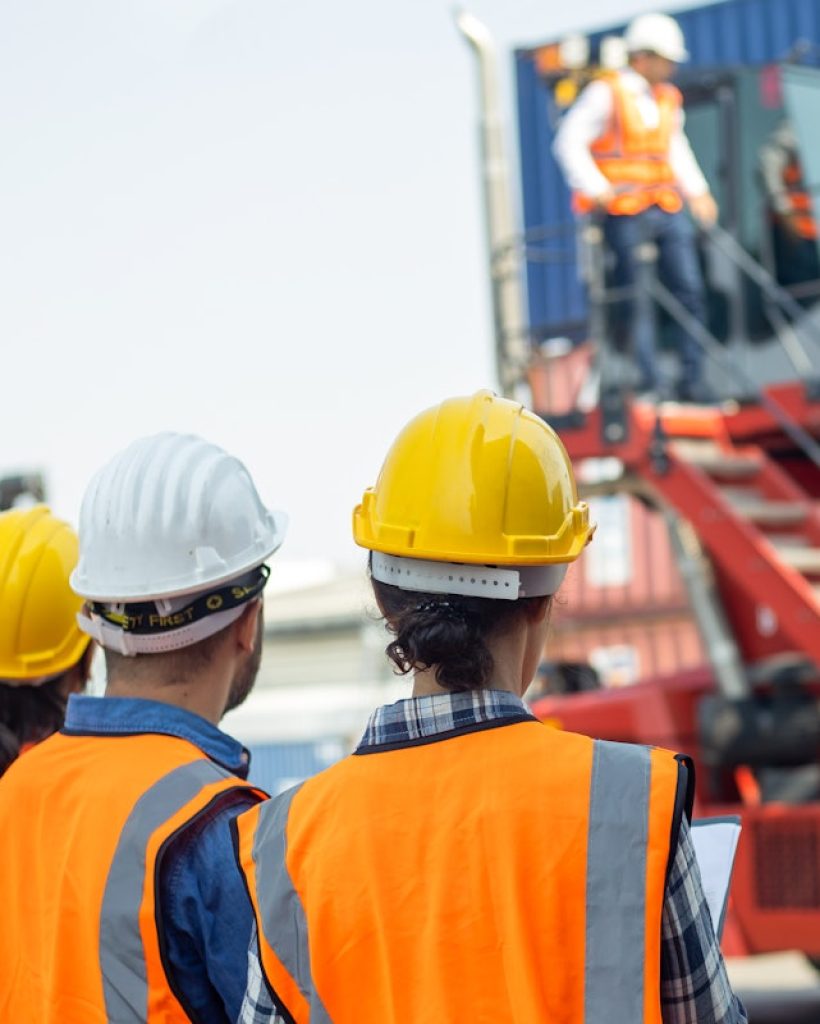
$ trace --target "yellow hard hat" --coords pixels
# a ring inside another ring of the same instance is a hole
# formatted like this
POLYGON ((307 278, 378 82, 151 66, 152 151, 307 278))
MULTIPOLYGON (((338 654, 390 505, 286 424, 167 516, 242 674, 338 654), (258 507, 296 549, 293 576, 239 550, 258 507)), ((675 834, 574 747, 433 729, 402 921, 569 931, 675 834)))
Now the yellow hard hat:
MULTIPOLYGON (((367 490, 353 517, 355 543, 372 551, 404 559, 493 567, 564 566, 578 558, 594 532, 587 504, 579 502, 570 460, 557 434, 545 422, 518 404, 483 390, 471 397, 453 398, 420 414, 403 429, 386 457, 375 487, 367 490)), ((428 588, 417 579, 405 589, 443 590, 446 583, 462 583, 446 592, 500 596, 497 580, 506 577, 471 573, 466 580, 441 579, 434 566, 427 574, 428 588)), ((401 566, 394 581, 401 586, 401 566)), ((502 596, 521 597, 518 591, 502 596)))
POLYGON ((24 509, 13 509, 0 514, 0 681, 32 686, 67 670, 79 661, 90 641, 80 630, 75 619, 83 601, 69 588, 69 576, 78 560, 78 538, 69 525, 53 516, 47 507, 41 505, 24 509))

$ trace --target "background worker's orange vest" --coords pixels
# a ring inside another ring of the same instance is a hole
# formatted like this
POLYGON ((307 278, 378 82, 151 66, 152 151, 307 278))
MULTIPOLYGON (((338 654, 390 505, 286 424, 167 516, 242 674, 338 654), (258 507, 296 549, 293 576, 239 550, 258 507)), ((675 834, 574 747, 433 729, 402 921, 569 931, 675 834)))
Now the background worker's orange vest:
POLYGON ((0 834, 2 838, 2 868, 0 872, 0 1020, 24 1024, 105 1024, 110 1021, 173 1024, 190 1020, 171 990, 163 964, 157 927, 156 880, 163 842, 226 791, 248 785, 205 757, 198 748, 182 739, 155 734, 128 736, 75 736, 56 734, 35 747, 10 767, 0 783, 0 834))
MULTIPOLYGON (((670 213, 682 210, 683 203, 669 159, 671 138, 679 125, 682 100, 679 90, 671 84, 659 84, 652 89, 658 106, 659 120, 656 127, 647 128, 639 110, 634 94, 626 87, 620 74, 605 77, 613 93, 613 109, 607 129, 589 148, 598 168, 617 192, 617 197, 607 206, 607 212, 614 215, 635 215, 655 204, 670 213)), ((595 208, 594 200, 577 192, 572 199, 576 212, 587 213, 595 208)))
POLYGON ((686 796, 678 777, 687 775, 670 752, 597 741, 525 721, 459 734, 418 745, 353 755, 298 788, 241 815, 235 822, 239 857, 255 907, 263 968, 275 998, 299 1024, 437 1024, 467 1020, 548 1024, 660 1024, 660 935, 667 866, 686 796))
POLYGON ((799 237, 809 240, 816 240, 818 236, 817 224, 814 215, 812 198, 806 188, 803 178, 802 167, 794 154, 783 172, 783 178, 787 191, 793 217, 792 223, 799 237))

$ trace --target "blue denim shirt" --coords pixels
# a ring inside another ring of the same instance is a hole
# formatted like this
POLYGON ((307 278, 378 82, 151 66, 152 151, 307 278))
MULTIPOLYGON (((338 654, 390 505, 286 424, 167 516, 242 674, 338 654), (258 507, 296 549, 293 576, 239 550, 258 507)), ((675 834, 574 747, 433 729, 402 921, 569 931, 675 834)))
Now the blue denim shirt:
MULTIPOLYGON (((243 997, 248 948, 254 918, 244 882, 237 866, 230 829, 231 819, 260 800, 254 792, 241 789, 227 793, 218 804, 175 837, 166 850, 161 865, 158 896, 169 981, 192 1020, 216 1024, 236 1020, 243 997)), ((169 704, 133 698, 73 696, 69 700, 63 732, 105 735, 155 733, 182 738, 196 745, 204 754, 242 779, 247 776, 250 758, 245 747, 202 717, 169 704)))

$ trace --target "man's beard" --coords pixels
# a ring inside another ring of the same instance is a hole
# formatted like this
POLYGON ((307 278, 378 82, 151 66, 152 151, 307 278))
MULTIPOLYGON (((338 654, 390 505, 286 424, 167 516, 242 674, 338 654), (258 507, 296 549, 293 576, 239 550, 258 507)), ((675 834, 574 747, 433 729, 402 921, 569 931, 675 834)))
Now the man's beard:
POLYGON ((253 689, 260 667, 262 654, 264 626, 262 608, 260 608, 254 645, 247 659, 237 672, 230 687, 225 713, 239 707, 247 698, 253 689))

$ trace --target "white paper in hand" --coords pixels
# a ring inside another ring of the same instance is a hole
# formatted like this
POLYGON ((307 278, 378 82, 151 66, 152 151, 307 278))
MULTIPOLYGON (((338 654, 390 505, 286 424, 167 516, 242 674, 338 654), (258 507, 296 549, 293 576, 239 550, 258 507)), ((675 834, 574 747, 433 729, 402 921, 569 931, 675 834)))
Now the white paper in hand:
POLYGON ((722 933, 735 854, 741 829, 740 818, 735 815, 720 818, 700 819, 692 822, 691 833, 705 893, 716 935, 719 939, 722 933))

